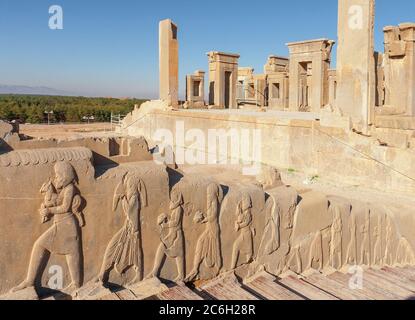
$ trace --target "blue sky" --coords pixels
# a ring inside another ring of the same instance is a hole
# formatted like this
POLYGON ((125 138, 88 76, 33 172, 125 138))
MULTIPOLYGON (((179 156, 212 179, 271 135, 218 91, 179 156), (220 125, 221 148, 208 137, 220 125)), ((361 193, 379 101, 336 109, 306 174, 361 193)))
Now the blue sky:
MULTIPOLYGON (((227 0, 193 1, 183 0, 153 0, 149 1, 127 0, 0 0, 0 84, 14 85, 45 86, 86 95, 122 97, 128 96, 156 98, 158 90, 158 21, 169 17, 179 25, 180 67, 180 92, 184 94, 184 76, 198 69, 207 70, 206 52, 213 50, 240 53, 240 66, 252 66, 260 74, 269 54, 287 55, 286 42, 326 37, 337 40, 337 0, 292 0, 288 1, 268 0, 245 1, 227 0), (49 30, 49 6, 57 4, 64 8, 64 30, 49 30)), ((376 0, 376 50, 383 50, 382 26, 415 20, 415 0, 376 0)))

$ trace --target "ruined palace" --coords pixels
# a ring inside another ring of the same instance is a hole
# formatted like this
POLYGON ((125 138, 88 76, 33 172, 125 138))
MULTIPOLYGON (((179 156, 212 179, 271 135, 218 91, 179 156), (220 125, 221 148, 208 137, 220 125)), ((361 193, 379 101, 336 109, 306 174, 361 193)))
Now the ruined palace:
POLYGON ((179 88, 179 52, 180 26, 168 19, 159 23, 159 100, 148 101, 127 115, 115 132, 65 139, 31 139, 9 124, 0 121, 0 238, 1 242, 0 259, 0 275, 0 299, 170 300, 213 299, 327 300, 408 299, 415 297, 415 40, 415 22, 383 27, 385 52, 374 51, 375 0, 338 0, 338 40, 321 38, 287 43, 288 58, 272 52, 264 60, 264 71, 258 75, 252 67, 239 65, 240 54, 212 49, 206 55, 206 66, 195 66, 195 72, 185 76, 185 88, 179 88), (364 286, 350 287, 350 276, 362 271, 364 286), (338 48, 336 68, 331 64, 334 46, 338 48), (227 147, 212 149, 212 141, 223 141, 227 147), (56 280, 57 269, 62 275, 62 283, 56 280))

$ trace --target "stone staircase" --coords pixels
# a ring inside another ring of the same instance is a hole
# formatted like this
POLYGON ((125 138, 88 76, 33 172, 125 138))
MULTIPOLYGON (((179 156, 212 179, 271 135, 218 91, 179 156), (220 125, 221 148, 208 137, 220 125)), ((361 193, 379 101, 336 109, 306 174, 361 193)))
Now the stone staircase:
POLYGON ((104 289, 93 292, 87 297, 81 295, 78 299, 99 300, 410 300, 415 299, 415 267, 392 268, 387 267, 380 269, 370 269, 364 270, 361 289, 352 289, 349 285, 351 275, 336 271, 330 274, 323 274, 317 271, 307 272, 307 275, 297 275, 293 273, 288 273, 278 278, 264 272, 259 273, 245 282, 240 282, 233 273, 226 274, 205 283, 197 287, 190 287, 184 284, 166 286, 156 279, 152 279, 131 287, 116 291, 104 289))

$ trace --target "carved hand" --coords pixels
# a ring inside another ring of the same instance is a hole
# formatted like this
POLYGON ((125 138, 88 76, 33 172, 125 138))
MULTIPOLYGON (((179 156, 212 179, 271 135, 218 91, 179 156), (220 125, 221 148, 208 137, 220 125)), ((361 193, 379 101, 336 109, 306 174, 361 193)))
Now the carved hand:
POLYGON ((196 213, 194 218, 194 222, 197 223, 203 223, 204 219, 205 219, 203 213, 201 211, 199 211, 197 212, 196 213))
POLYGON ((158 217, 157 224, 160 225, 161 225, 167 222, 167 218, 166 214, 162 213, 164 214, 162 214, 158 217))

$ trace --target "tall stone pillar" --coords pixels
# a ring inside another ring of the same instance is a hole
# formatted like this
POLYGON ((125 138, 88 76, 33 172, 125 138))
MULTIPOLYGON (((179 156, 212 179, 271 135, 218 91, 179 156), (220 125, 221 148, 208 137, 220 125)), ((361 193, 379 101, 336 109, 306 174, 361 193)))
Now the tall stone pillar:
POLYGON ((159 22, 159 78, 160 76, 159 90, 160 100, 168 101, 171 106, 178 107, 178 51, 177 26, 169 19, 159 22))
POLYGON ((375 80, 374 37, 374 22, 375 0, 339 0, 338 25, 337 77, 337 106, 342 112, 344 116, 349 116, 352 120, 354 127, 366 131, 369 125, 372 123, 374 115, 376 85, 375 80))

